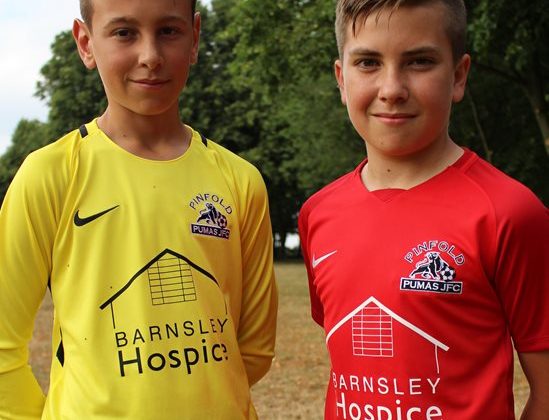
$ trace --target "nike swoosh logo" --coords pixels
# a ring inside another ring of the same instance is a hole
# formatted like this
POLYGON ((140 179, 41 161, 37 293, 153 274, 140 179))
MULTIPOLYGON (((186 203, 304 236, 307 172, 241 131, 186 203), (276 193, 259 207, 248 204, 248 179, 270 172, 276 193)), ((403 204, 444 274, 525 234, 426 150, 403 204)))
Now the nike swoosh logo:
POLYGON ((336 253, 337 253, 337 250, 336 250, 321 256, 317 260, 313 254, 312 264, 312 268, 315 268, 322 262, 336 253))
POLYGON ((81 218, 79 215, 79 210, 75 213, 74 218, 74 224, 79 227, 81 227, 97 219, 102 216, 119 207, 119 205, 113 207, 103 211, 90 216, 81 218))

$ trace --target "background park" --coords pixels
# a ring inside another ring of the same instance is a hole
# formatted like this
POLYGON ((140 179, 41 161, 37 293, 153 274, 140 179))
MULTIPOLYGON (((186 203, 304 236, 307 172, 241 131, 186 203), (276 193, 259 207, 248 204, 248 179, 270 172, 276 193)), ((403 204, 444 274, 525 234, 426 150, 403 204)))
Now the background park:
MULTIPOLYGON (((254 394, 261 417, 266 419, 321 418, 323 396, 328 370, 322 331, 310 320, 305 272, 299 261, 287 262, 293 257, 299 258, 298 250, 286 248, 287 238, 296 232, 296 217, 300 206, 311 193, 354 167, 364 157, 364 145, 352 128, 340 100, 332 69, 337 53, 333 34, 334 0, 213 0, 201 6, 203 28, 199 63, 193 68, 188 85, 180 101, 182 119, 206 135, 254 163, 262 172, 269 190, 281 298, 279 321, 278 356, 268 377, 255 388, 254 394)), ((466 97, 453 111, 450 134, 458 143, 471 149, 529 187, 547 204, 549 200, 549 11, 545 0, 466 0, 469 12, 469 50, 474 58, 466 97)), ((101 113, 106 104, 97 72, 88 72, 80 62, 70 32, 58 33, 51 45, 51 56, 43 65, 35 94, 47 104, 49 112, 46 120, 20 119, 11 138, 11 143, 0 159, 0 201, 19 166, 28 153, 50 142, 101 113)), ((51 323, 51 302, 46 300, 37 322, 36 338, 32 345, 33 365, 43 386, 47 388, 47 368, 49 364, 49 331, 51 323)), ((518 408, 522 404, 527 385, 517 368, 518 408)))

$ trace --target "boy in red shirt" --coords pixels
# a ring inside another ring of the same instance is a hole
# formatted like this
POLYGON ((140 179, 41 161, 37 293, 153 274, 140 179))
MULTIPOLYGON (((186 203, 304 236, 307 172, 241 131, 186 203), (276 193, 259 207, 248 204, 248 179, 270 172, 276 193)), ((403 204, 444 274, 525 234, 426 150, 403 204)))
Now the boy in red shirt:
POLYGON ((366 143, 368 158, 355 169, 312 196, 301 209, 299 224, 302 247, 308 273, 313 317, 325 330, 332 365, 325 409, 326 419, 513 419, 513 343, 532 390, 522 419, 549 419, 549 361, 549 315, 547 307, 549 268, 549 221, 547 209, 527 188, 495 169, 472 152, 459 147, 447 134, 451 105, 463 98, 471 57, 465 53, 466 11, 462 0, 399 1, 395 0, 339 0, 336 13, 336 33, 340 55, 334 68, 342 98, 354 126, 366 143))

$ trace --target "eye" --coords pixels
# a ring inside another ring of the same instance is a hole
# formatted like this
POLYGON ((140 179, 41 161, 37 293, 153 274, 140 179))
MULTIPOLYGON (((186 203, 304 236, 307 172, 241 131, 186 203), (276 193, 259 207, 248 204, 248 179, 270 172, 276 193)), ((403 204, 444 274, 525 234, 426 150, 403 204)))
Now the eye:
POLYGON ((429 57, 418 57, 411 60, 410 59, 409 65, 413 67, 420 68, 429 68, 436 64, 435 60, 429 57))
POLYGON ((359 68, 367 70, 372 70, 380 66, 380 64, 379 60, 372 58, 362 58, 358 60, 357 59, 356 64, 359 68))
POLYGON ((113 31, 113 35, 114 37, 122 40, 126 40, 131 38, 135 33, 131 29, 127 28, 119 28, 113 31))
POLYGON ((173 37, 181 33, 181 31, 178 27, 170 26, 168 27, 164 27, 159 30, 160 35, 166 36, 169 37, 173 37))

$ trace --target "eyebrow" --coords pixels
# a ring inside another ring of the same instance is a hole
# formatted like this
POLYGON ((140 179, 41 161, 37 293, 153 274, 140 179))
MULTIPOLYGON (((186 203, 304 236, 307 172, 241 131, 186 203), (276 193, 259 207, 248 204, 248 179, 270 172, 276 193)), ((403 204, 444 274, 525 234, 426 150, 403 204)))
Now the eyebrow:
MULTIPOLYGON (((116 25, 122 24, 127 25, 138 25, 139 21, 137 19, 127 16, 119 16, 121 17, 116 17, 108 21, 105 27, 110 27, 116 25)), ((180 16, 176 15, 168 15, 159 19, 157 23, 162 24, 175 21, 182 22, 186 22, 186 20, 180 16)))
POLYGON ((123 24, 137 24, 137 20, 133 18, 129 17, 121 16, 123 17, 117 17, 113 18, 106 23, 105 27, 109 27, 114 25, 123 24))
POLYGON ((404 52, 403 55, 406 56, 414 56, 427 54, 431 54, 440 55, 441 53, 440 48, 432 46, 424 46, 416 48, 404 52))
MULTIPOLYGON (((415 56, 419 55, 428 54, 440 55, 440 49, 436 47, 430 46, 422 46, 420 47, 414 48, 403 52, 402 55, 407 57, 411 56, 415 56)), ((383 55, 378 51, 367 48, 363 48, 359 47, 358 48, 352 49, 349 53, 350 56, 361 56, 376 57, 380 57, 383 55)))
POLYGON ((349 55, 354 56, 373 56, 378 57, 382 54, 377 51, 366 48, 357 47, 359 48, 352 49, 349 53, 349 55))

